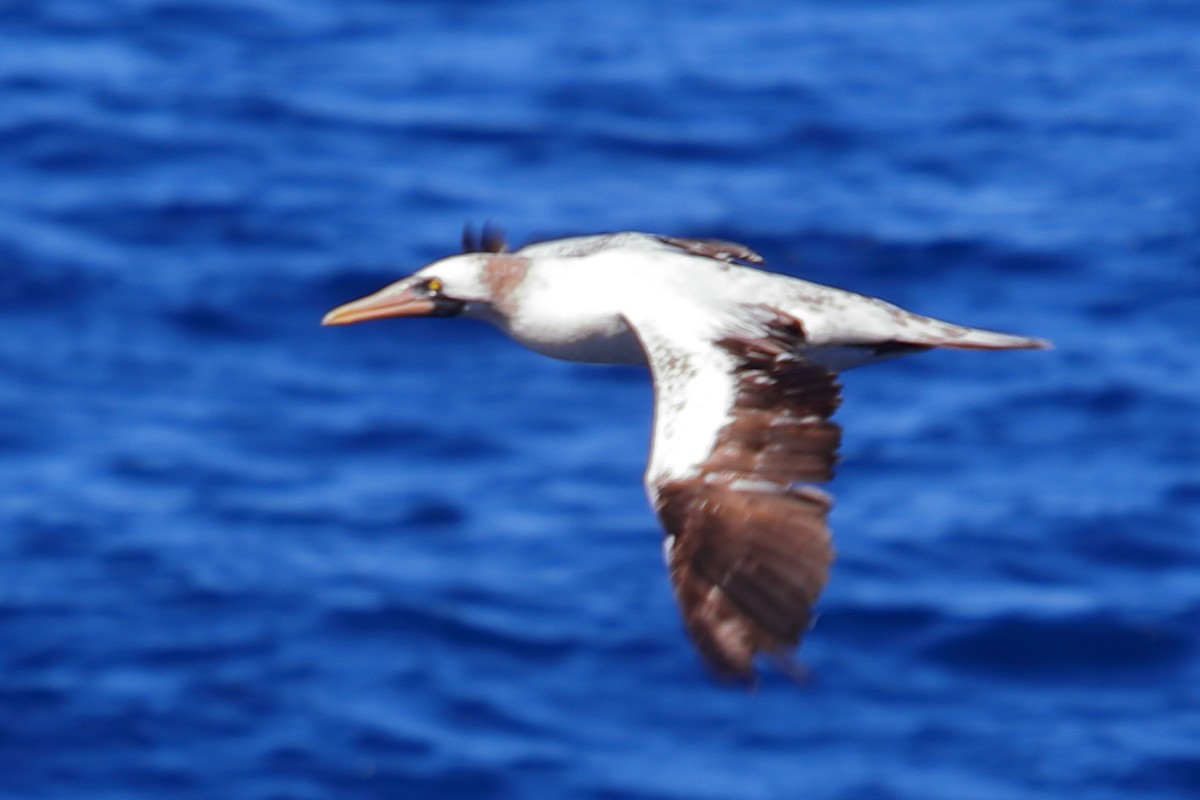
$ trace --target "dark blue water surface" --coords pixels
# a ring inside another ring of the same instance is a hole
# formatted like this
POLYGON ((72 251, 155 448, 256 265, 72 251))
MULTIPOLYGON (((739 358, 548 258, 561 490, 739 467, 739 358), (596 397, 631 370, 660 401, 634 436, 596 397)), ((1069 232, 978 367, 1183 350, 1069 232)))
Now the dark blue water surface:
POLYGON ((1200 5, 1190 0, 1131 2, 639 2, 296 0, 6 0, 0 11, 0 798, 913 798, 1189 798, 1200 796, 1200 50, 1200 5), (770 673, 753 693, 711 683, 682 633, 639 480, 650 423, 649 384, 641 372, 556 363, 526 352, 481 325, 434 320, 320 329, 321 313, 454 249, 463 221, 502 223, 516 238, 630 228, 747 241, 784 271, 880 296, 934 316, 1055 339, 1051 353, 935 353, 846 375, 844 463, 833 488, 838 564, 803 654, 813 677, 801 687, 770 673))

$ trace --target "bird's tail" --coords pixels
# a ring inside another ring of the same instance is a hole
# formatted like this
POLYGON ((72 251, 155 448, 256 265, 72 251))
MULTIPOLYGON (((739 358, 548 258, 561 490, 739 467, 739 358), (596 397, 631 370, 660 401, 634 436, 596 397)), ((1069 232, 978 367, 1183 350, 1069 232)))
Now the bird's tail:
POLYGON ((936 323, 896 338, 897 343, 925 347, 941 347, 961 349, 990 350, 1045 349, 1053 347, 1048 340, 968 327, 937 321, 936 323))

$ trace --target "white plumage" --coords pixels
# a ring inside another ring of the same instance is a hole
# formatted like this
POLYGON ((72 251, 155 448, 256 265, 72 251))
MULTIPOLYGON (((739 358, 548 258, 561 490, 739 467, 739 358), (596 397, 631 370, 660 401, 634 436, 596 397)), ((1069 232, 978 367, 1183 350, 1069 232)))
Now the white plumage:
POLYGON ((999 350, 1046 347, 1042 340, 966 327, 908 312, 882 300, 757 269, 762 257, 740 244, 630 232, 566 238, 531 244, 509 253, 498 236, 486 232, 480 241, 464 237, 467 252, 434 262, 381 291, 328 313, 326 325, 396 316, 459 315, 486 319, 532 350, 568 361, 648 365, 656 386, 654 436, 645 476, 648 494, 666 529, 664 551, 686 624, 704 658, 719 676, 748 677, 757 652, 784 658, 805 631, 833 555, 825 522, 829 497, 805 484, 830 478, 841 429, 828 420, 838 403, 837 371, 933 347, 999 350))

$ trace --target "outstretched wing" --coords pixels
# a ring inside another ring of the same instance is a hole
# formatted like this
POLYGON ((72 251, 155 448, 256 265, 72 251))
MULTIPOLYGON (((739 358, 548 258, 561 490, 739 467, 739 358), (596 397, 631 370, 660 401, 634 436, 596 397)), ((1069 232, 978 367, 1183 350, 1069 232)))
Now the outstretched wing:
POLYGON ((831 479, 841 430, 828 419, 840 403, 836 373, 804 359, 805 335, 800 321, 773 309, 754 308, 728 331, 699 343, 676 341, 651 320, 630 320, 645 349, 655 379, 655 432, 646 478, 647 490, 665 530, 664 553, 685 625, 705 661, 720 677, 751 678, 756 653, 787 657, 810 625, 813 606, 826 582, 833 555, 826 518, 832 502, 826 493, 806 484, 831 479))

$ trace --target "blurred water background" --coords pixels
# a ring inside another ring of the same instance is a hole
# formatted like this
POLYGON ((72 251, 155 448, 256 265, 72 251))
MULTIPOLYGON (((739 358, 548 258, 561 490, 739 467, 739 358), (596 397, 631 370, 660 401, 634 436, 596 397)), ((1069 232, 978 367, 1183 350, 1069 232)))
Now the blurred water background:
POLYGON ((0 798, 654 798, 1192 798, 1200 794, 1200 8, 1192 1, 1100 2, 906 0, 586 3, 543 0, 2 0, 0 29, 0 798), (658 529, 639 484, 650 420, 648 380, 640 372, 556 363, 523 351, 484 326, 435 320, 319 329, 321 313, 455 249, 462 222, 488 219, 522 238, 628 228, 746 241, 780 270, 882 297, 937 317, 1055 339, 1052 353, 933 353, 848 374, 840 419, 847 431, 832 518, 840 559, 803 653, 813 678, 802 687, 770 674, 752 694, 712 684, 685 641, 660 560, 658 529))

